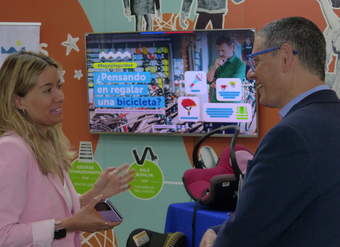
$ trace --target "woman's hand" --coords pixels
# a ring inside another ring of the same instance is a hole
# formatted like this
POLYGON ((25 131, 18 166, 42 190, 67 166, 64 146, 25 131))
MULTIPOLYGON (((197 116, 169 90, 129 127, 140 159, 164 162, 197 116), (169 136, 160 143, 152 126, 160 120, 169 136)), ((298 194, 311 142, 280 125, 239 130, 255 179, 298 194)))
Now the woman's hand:
POLYGON ((102 194, 105 198, 109 198, 116 194, 120 193, 129 189, 129 182, 133 181, 134 175, 134 170, 128 170, 129 166, 126 164, 116 168, 112 167, 107 169, 103 172, 98 180, 94 186, 93 191, 97 194, 102 194))
POLYGON ((68 218, 62 219, 61 222, 62 226, 69 232, 79 231, 90 232, 102 231, 105 230, 110 229, 120 224, 122 222, 109 222, 105 221, 95 209, 95 205, 106 198, 102 194, 91 199, 89 203, 81 208, 77 213, 72 216, 68 218))
POLYGON ((134 170, 128 170, 129 165, 125 164, 117 168, 113 167, 106 169, 101 175, 92 189, 80 197, 81 207, 88 204, 90 200, 100 194, 105 198, 109 198, 116 194, 120 193, 129 189, 129 182, 133 181, 134 175, 134 170))

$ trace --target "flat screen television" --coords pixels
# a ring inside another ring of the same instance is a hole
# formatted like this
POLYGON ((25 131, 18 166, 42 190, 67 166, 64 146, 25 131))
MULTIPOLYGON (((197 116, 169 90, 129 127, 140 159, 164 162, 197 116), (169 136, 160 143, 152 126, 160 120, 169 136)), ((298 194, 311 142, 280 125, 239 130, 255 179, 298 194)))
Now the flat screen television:
MULTIPOLYGON (((246 59, 246 55, 251 53, 254 36, 254 29, 229 29, 227 30, 206 30, 184 31, 106 33, 89 33, 85 35, 87 74, 89 109, 89 128, 91 133, 142 134, 196 136, 203 135, 215 128, 225 125, 238 125, 240 129, 240 136, 251 137, 257 136, 258 132, 255 82, 246 78, 246 72, 249 68, 246 59), (223 59, 223 53, 227 52, 222 44, 226 44, 227 40, 228 48, 233 47, 228 59, 223 59), (216 66, 216 59, 220 60, 216 66), (217 68, 216 73, 212 70, 217 68)), ((219 133, 222 136, 230 134, 233 130, 219 133)))

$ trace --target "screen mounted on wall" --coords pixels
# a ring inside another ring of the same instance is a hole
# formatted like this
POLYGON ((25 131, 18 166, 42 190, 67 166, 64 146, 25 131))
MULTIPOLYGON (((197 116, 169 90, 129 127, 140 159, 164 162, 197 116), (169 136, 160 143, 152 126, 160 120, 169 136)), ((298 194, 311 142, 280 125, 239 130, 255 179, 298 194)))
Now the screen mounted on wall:
POLYGON ((246 78, 246 72, 249 68, 246 59, 246 55, 251 53, 254 36, 254 31, 250 29, 231 30, 213 30, 170 32, 95 33, 86 33, 86 51, 89 109, 89 124, 90 132, 95 133, 194 135, 202 135, 216 128, 226 125, 239 125, 241 136, 256 136, 258 131, 257 120, 255 82, 246 78))

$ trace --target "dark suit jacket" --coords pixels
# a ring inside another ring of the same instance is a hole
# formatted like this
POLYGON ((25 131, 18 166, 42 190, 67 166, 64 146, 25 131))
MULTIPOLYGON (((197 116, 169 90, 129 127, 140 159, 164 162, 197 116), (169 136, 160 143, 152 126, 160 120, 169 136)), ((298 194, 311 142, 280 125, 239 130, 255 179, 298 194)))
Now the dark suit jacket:
POLYGON ((340 104, 335 92, 328 90, 323 90, 310 95, 294 106, 284 118, 274 127, 267 134, 260 143, 253 160, 249 162, 244 185, 235 213, 221 228, 215 243, 214 247, 314 247, 340 247, 340 104))

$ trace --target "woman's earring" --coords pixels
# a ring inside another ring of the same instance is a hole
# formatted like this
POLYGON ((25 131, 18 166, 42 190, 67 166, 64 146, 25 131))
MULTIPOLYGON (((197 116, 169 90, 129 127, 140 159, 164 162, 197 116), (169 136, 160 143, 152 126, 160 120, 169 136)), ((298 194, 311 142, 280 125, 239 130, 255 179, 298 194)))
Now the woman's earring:
POLYGON ((18 110, 23 116, 27 116, 27 111, 24 109, 18 109, 18 110))

